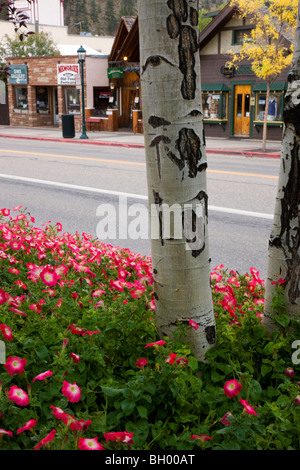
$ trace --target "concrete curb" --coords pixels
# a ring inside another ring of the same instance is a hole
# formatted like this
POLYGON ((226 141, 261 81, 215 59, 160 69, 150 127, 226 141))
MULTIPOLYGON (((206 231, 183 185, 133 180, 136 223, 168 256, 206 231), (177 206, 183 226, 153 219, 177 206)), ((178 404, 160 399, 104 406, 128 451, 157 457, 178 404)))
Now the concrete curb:
MULTIPOLYGON (((94 141, 85 139, 61 138, 40 137, 26 136, 14 135, 0 134, 0 138, 7 138, 18 139, 59 142, 76 143, 91 145, 112 146, 119 147, 136 148, 143 149, 145 148, 144 144, 140 144, 116 142, 94 141)), ((273 158, 280 158, 282 155, 275 153, 268 153, 253 151, 231 150, 210 149, 206 149, 206 153, 214 154, 231 155, 239 155, 243 156, 247 158, 257 157, 266 158, 264 157, 273 158)))

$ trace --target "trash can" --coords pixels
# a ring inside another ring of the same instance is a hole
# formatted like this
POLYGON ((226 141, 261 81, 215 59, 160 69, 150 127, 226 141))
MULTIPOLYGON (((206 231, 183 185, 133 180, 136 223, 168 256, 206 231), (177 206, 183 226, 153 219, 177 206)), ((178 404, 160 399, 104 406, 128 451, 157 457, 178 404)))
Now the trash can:
POLYGON ((66 138, 74 138, 75 136, 75 130, 74 119, 74 115, 70 114, 64 114, 66 115, 62 115, 62 129, 63 137, 66 138))

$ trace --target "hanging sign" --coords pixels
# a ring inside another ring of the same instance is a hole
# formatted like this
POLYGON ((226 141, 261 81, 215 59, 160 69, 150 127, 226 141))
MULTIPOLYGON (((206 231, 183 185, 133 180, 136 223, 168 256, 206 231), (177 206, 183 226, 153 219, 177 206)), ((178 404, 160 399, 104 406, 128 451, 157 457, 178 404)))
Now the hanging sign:
POLYGON ((12 84, 26 85, 28 82, 27 69, 27 65, 9 65, 9 83, 12 84))
POLYGON ((123 78, 124 75, 124 71, 122 67, 118 67, 114 68, 108 68, 107 71, 107 75, 109 79, 116 78, 123 78))
POLYGON ((58 64, 57 67, 57 81, 58 85, 76 85, 76 76, 80 74, 79 68, 79 64, 58 64))

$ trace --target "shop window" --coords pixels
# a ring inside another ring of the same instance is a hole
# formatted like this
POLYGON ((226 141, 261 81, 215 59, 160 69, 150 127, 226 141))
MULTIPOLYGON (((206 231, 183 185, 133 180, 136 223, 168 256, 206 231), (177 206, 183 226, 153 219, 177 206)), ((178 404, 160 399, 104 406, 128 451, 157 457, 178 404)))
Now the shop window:
POLYGON ((28 95, 27 88, 25 87, 16 87, 15 90, 15 110, 22 111, 27 111, 28 109, 28 95))
POLYGON ((233 30, 232 39, 232 44, 235 45, 242 45, 244 41, 250 42, 251 40, 251 29, 245 29, 241 30, 233 30))
POLYGON ((268 105, 266 105, 266 93, 257 93, 256 102, 256 114, 255 121, 264 121, 264 117, 267 108, 267 121, 274 122, 282 121, 282 93, 270 93, 268 105))
POLYGON ((49 93, 48 88, 38 87, 36 89, 36 100, 37 112, 41 114, 49 113, 49 93))
POLYGON ((69 114, 80 114, 80 91, 74 88, 66 88, 65 91, 65 97, 66 113, 69 114))
POLYGON ((228 97, 228 93, 216 93, 202 92, 202 105, 203 109, 204 119, 215 120, 222 120, 227 119, 228 97))

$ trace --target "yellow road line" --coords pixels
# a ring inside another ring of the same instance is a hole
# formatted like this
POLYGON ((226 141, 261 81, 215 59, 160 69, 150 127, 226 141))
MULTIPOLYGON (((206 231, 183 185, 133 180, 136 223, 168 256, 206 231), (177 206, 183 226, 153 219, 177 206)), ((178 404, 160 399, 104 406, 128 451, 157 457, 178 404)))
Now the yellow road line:
MULTIPOLYGON (((34 156, 41 156, 58 158, 69 159, 82 160, 103 162, 108 163, 112 163, 128 165, 146 166, 147 165, 143 162, 122 161, 116 160, 102 159, 94 157, 67 156, 63 155, 32 152, 21 151, 2 149, 0 149, 0 152, 4 152, 16 154, 20 154, 34 156)), ((254 177, 265 178, 278 179, 278 176, 270 175, 256 174, 252 173, 238 172, 219 170, 212 170, 208 169, 207 172, 210 173, 225 174, 230 175, 254 177)))

